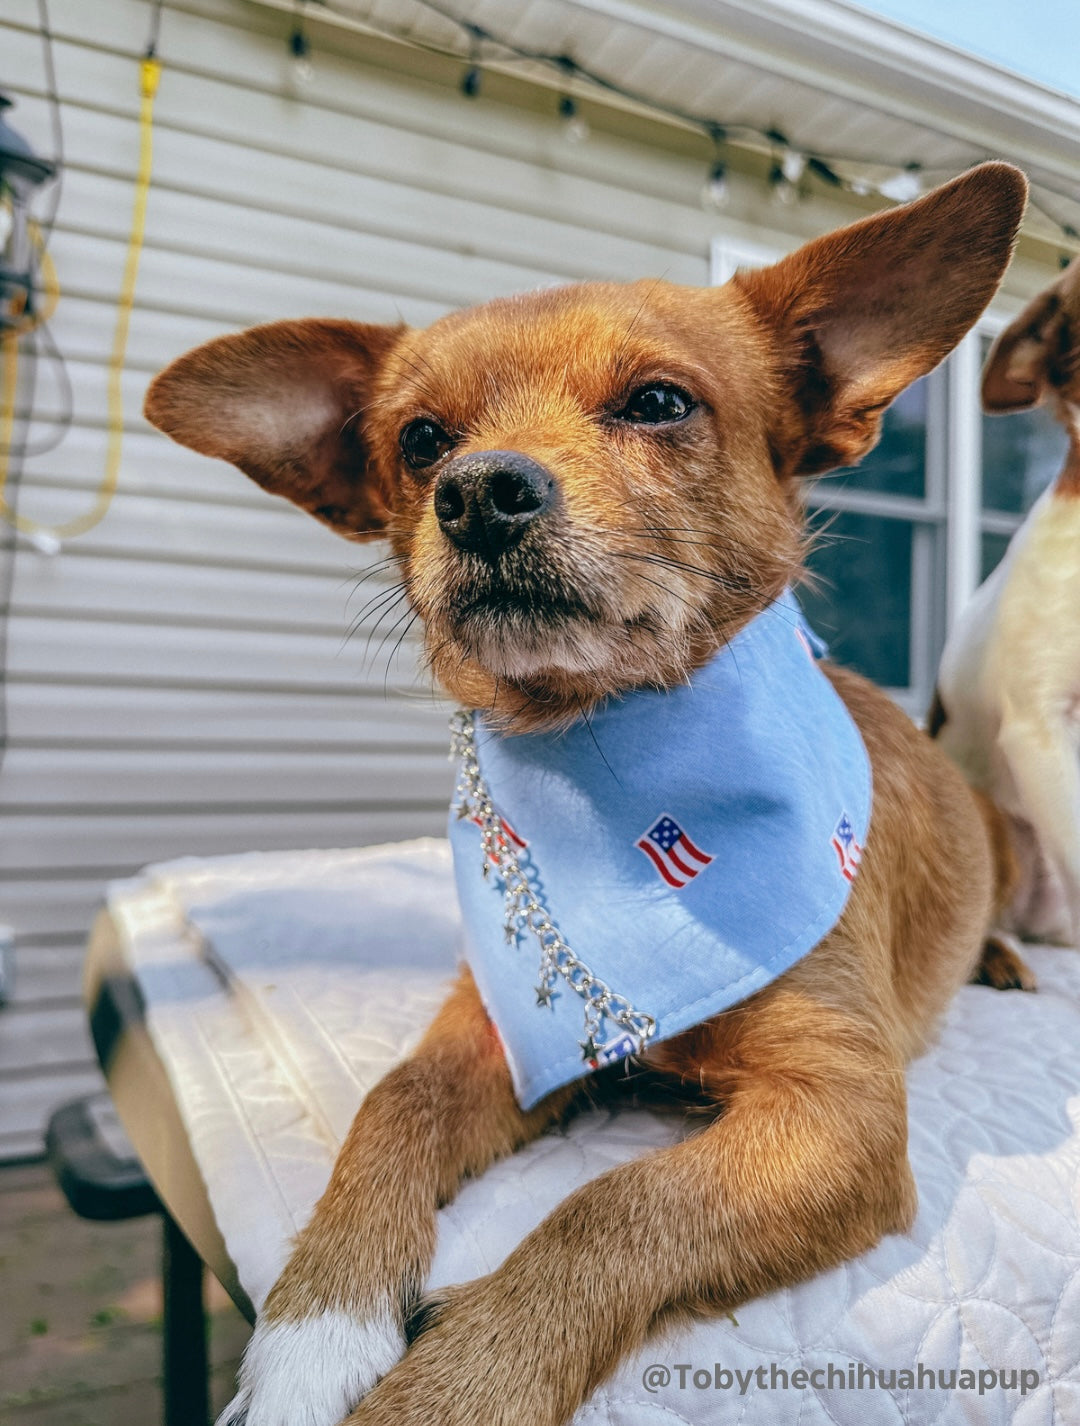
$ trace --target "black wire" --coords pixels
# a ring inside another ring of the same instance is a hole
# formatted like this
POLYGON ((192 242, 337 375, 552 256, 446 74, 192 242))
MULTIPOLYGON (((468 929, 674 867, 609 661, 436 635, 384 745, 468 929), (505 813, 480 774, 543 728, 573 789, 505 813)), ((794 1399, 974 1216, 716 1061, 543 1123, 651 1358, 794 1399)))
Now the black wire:
MULTIPOLYGON (((9 628, 14 587, 18 541, 14 523, 24 471, 22 455, 14 452, 9 463, 4 495, 9 513, 9 520, 5 521, 7 536, 3 543, 4 559, 3 568, 0 572, 0 772, 3 766, 9 740, 8 669, 9 628)), ((31 349, 23 358, 27 384, 24 424, 28 431, 36 390, 39 346, 37 338, 41 332, 40 327, 32 334, 31 349)))
POLYGON ((57 166, 51 189, 49 214, 40 225, 43 247, 47 248, 51 238, 61 197, 64 173, 64 142, 61 104, 57 87, 52 36, 47 0, 38 0, 39 27, 41 33, 47 96, 49 100, 53 140, 53 162, 57 166))
MULTIPOLYGON (((7 533, 0 548, 3 553, 3 568, 0 572, 0 773, 2 770, 8 743, 8 634, 16 558, 16 535, 13 527, 6 527, 7 533)), ((9 471, 7 486, 7 502, 14 512, 21 471, 16 463, 16 468, 9 471)))
POLYGON ((155 0, 151 18, 151 25, 145 54, 148 59, 155 58, 160 34, 161 16, 164 0, 155 0))
MULTIPOLYGON (((14 441, 0 456, 8 463, 3 495, 8 509, 7 534, 3 544, 4 558, 0 578, 0 767, 2 771, 9 740, 8 674, 9 629, 16 568, 17 536, 13 521, 17 512, 26 456, 46 453, 60 443, 70 427, 73 415, 73 395, 69 373, 47 323, 39 324, 29 336, 22 359, 26 374, 22 441, 14 441), (34 446, 28 440, 37 390, 38 364, 43 345, 56 372, 61 396, 61 415, 50 437, 34 446)), ((40 224, 42 254, 49 247, 62 195, 65 161, 62 109, 57 85, 52 31, 47 0, 37 0, 46 92, 49 101, 55 171, 50 191, 48 213, 40 224)), ((40 268, 40 256, 34 268, 40 268)))

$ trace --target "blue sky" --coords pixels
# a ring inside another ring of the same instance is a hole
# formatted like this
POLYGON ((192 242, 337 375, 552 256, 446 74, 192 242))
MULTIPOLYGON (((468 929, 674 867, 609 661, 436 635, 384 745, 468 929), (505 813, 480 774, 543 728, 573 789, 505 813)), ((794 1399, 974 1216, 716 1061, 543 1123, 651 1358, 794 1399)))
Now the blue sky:
POLYGON ((1080 98, 1080 3, 1076 0, 973 0, 855 0, 862 7, 985 58, 1058 91, 1080 98))

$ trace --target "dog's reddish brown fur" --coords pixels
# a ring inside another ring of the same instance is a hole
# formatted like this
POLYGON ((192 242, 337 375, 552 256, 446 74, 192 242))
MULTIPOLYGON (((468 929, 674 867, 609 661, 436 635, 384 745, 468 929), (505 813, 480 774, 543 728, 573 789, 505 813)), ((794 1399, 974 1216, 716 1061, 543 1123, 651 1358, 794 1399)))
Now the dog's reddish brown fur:
MULTIPOLYGON (((855 461, 875 443, 884 406, 947 353, 988 302, 1006 266, 1024 204, 1024 180, 1005 165, 987 165, 919 202, 815 242, 775 267, 702 292, 656 283, 547 290, 447 318, 425 333, 336 323, 281 324, 223 340, 174 364, 151 388, 149 419, 198 450, 226 457, 353 539, 386 530, 424 628, 434 675, 463 704, 487 708, 513 730, 565 721, 615 689, 680 680, 778 593, 798 569, 803 538, 797 477, 855 461), (501 632, 463 613, 463 563, 434 518, 431 474, 404 469, 397 441, 404 424, 432 417, 456 437, 455 451, 524 451, 554 474, 562 501, 543 550, 550 579, 588 603, 580 620, 501 632), (661 378, 687 389, 699 404, 688 420, 664 432, 623 428, 614 417, 630 389, 661 378)), ((841 922, 807 958, 741 1006, 648 1051, 654 1073, 715 1107, 704 1130, 676 1146, 613 1170, 574 1193, 487 1278, 449 1290, 413 1318, 420 1335, 349 1419, 356 1426, 557 1426, 657 1323, 679 1309, 724 1309, 832 1266, 910 1224, 917 1198, 906 1156, 905 1062, 923 1048, 952 992, 972 974, 1009 870, 994 813, 883 694, 854 674, 828 671, 863 734, 874 769, 874 811, 861 868, 841 922)), ((465 973, 416 1052, 385 1078, 362 1105, 325 1193, 264 1310, 268 1320, 298 1319, 335 1307, 361 1317, 386 1293, 406 1316, 415 1309, 435 1240, 435 1212, 463 1180, 543 1131, 577 1101, 572 1087, 524 1115, 471 978, 465 973)))

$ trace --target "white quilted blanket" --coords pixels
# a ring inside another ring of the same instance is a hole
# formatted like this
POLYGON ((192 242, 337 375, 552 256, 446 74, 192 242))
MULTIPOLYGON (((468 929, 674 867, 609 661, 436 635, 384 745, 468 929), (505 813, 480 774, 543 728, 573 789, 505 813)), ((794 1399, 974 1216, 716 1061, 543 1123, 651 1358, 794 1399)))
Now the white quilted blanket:
MULTIPOLYGON (((1029 956, 1041 984, 1037 996, 968 987, 955 999, 938 1046, 910 1068, 910 1150, 921 1201, 915 1228, 832 1273, 743 1307, 736 1316, 669 1332, 626 1363, 575 1417, 576 1426, 658 1426, 795 1422, 802 1426, 960 1426, 1076 1426, 1080 1421, 1080 954, 1037 948, 1029 956)), ((252 855, 163 865, 111 888, 109 904, 146 997, 150 1032, 166 1065, 227 1246, 253 1302, 260 1303, 328 1176, 335 1151, 364 1092, 415 1042, 437 1004, 454 962, 458 928, 447 846, 427 840, 365 850, 252 855)), ((488 1272, 571 1188, 680 1132, 675 1121, 635 1111, 584 1116, 471 1182, 442 1214, 432 1285, 488 1272)))

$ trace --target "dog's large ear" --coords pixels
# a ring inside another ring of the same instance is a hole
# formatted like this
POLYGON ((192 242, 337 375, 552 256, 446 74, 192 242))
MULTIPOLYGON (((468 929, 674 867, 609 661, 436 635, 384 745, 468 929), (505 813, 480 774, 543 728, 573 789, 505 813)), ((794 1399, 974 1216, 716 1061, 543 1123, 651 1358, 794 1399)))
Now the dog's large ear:
POLYGON ((1080 372, 1080 258, 1076 258, 1054 283, 1032 301, 997 338, 987 359, 982 380, 982 401, 986 411, 1000 413, 1028 408, 1036 404, 1048 387, 1061 390, 1075 382, 1080 372))
POLYGON ((936 366, 968 330, 991 299, 1007 267, 1026 203, 1027 182, 1018 169, 1004 163, 987 163, 912 203, 875 215, 809 243, 768 269, 738 273, 732 281, 747 297, 775 347, 780 382, 794 403, 794 416, 774 431, 775 459, 781 473, 811 475, 857 461, 878 441, 882 412, 907 385, 936 366))
POLYGON ((345 537, 358 540, 380 535, 388 514, 388 496, 371 464, 364 435, 363 410, 370 400, 378 369, 405 329, 330 320, 305 320, 274 323, 217 339, 182 356, 152 381, 144 408, 148 420, 182 444, 207 455, 229 460, 270 492, 287 497, 345 537))

